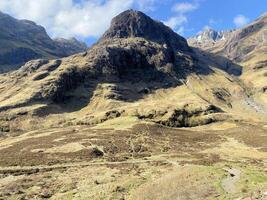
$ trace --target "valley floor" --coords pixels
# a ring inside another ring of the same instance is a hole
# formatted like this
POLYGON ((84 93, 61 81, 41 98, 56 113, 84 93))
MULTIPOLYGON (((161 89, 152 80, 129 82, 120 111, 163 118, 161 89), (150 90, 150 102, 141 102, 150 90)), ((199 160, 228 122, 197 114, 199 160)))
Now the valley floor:
POLYGON ((139 122, 133 119, 118 118, 94 127, 84 126, 77 126, 44 130, 37 130, 18 135, 4 136, 0 137, 0 199, 114 199, 138 199, 142 200, 169 199, 262 199, 267 199, 267 124, 261 123, 256 124, 231 121, 218 123, 194 128, 184 128, 177 129, 164 127, 150 123, 139 122), (127 121, 127 127, 123 122, 127 121))

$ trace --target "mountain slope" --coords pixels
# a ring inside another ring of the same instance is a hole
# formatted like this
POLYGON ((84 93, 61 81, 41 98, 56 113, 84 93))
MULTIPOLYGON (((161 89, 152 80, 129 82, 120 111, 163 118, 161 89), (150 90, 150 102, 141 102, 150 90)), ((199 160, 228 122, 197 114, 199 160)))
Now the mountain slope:
POLYGON ((87 46, 86 43, 78 41, 76 38, 64 39, 66 38, 55 38, 54 41, 55 42, 62 53, 63 54, 67 55, 71 55, 79 53, 87 50, 87 46))
POLYGON ((187 44, 186 40, 161 23, 157 22, 140 12, 129 10, 114 18, 110 28, 97 43, 85 53, 58 60, 42 60, 30 61, 17 71, 2 76, 0 86, 0 109, 3 113, 16 112, 22 109, 26 109, 29 116, 45 116, 49 119, 54 113, 73 123, 97 124, 110 119, 122 116, 134 116, 141 120, 147 120, 175 127, 195 126, 209 123, 226 118, 226 112, 238 114, 241 110, 246 109, 254 115, 258 115, 254 109, 245 105, 246 101, 246 94, 244 88, 235 80, 225 73, 218 69, 219 67, 199 58, 187 44), (67 112, 71 115, 61 114, 67 112))
MULTIPOLYGON (((238 77, 225 72, 221 64, 189 47, 185 39, 178 35, 169 28, 138 11, 128 10, 113 19, 111 27, 96 44, 85 52, 61 59, 42 59, 29 61, 18 70, 0 75, 0 196, 4 199, 132 199, 148 200, 177 199, 181 200, 194 199, 265 199, 266 183, 267 152, 266 143, 267 132, 266 114, 252 98, 248 89, 238 77)), ((225 57, 224 62, 229 62, 225 57)))
POLYGON ((40 58, 52 58, 63 57, 68 56, 75 53, 81 52, 86 50, 85 46, 78 43, 69 42, 67 46, 71 48, 71 51, 64 47, 62 50, 63 45, 62 41, 53 41, 47 34, 44 28, 35 24, 36 23, 26 20, 18 20, 4 13, 0 12, 0 43, 1 47, 0 56, 0 72, 8 71, 16 68, 22 64, 30 60, 40 58))
POLYGON ((196 47, 202 49, 202 54, 207 54, 204 52, 208 52, 215 56, 215 60, 219 60, 218 56, 223 57, 233 62, 243 68, 242 70, 243 72, 240 78, 245 82, 245 84, 253 90, 255 90, 254 94, 257 99, 266 106, 267 101, 267 97, 266 93, 267 89, 266 81, 267 79, 266 75, 267 71, 267 37, 266 39, 267 31, 267 14, 265 14, 250 24, 243 28, 235 31, 231 32, 230 36, 224 40, 220 40, 211 45, 205 44, 205 40, 201 45, 191 42, 191 45, 196 47))
POLYGON ((226 31, 217 31, 212 29, 208 27, 209 28, 206 28, 201 32, 195 36, 188 39, 188 42, 190 46, 197 47, 203 49, 203 50, 212 48, 213 46, 222 41, 224 41, 228 39, 231 35, 234 30, 226 31))

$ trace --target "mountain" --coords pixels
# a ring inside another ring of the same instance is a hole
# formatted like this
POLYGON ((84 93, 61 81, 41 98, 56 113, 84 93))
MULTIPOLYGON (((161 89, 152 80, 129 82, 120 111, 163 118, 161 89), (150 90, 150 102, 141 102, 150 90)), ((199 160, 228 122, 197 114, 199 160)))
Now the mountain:
POLYGON ((174 49, 178 49, 182 51, 191 51, 187 44, 186 40, 172 31, 169 27, 165 26, 162 22, 155 21, 143 13, 136 11, 138 12, 132 11, 126 11, 122 13, 116 17, 112 20, 110 29, 105 32, 100 41, 112 39, 117 38, 144 38, 144 39, 166 45, 166 47, 172 48, 174 49))
POLYGON ((192 46, 199 47, 198 45, 205 45, 205 42, 209 41, 213 41, 214 45, 208 47, 205 49, 216 54, 219 54, 228 58, 238 63, 241 63, 249 58, 249 54, 254 52, 255 50, 259 49, 262 51, 264 51, 263 47, 265 46, 266 42, 265 36, 266 32, 267 14, 265 14, 250 24, 243 28, 236 30, 227 31, 223 32, 219 32, 209 29, 206 30, 200 34, 195 37, 189 38, 189 42, 192 46), (215 39, 211 37, 212 35, 215 39))
POLYGON ((38 25, 31 21, 25 20, 18 20, 4 13, 0 12, 0 43, 1 47, 0 54, 0 72, 5 72, 17 68, 21 65, 28 61, 33 59, 44 58, 52 58, 63 57, 71 55, 80 52, 85 51, 86 49, 85 45, 73 40, 73 39, 69 41, 65 40, 54 41, 48 36, 44 28, 38 25))
MULTIPOLYGON (((185 39, 174 32, 162 23, 154 20, 139 11, 127 10, 113 19, 110 27, 95 45, 86 52, 62 59, 54 60, 37 60, 28 62, 18 70, 14 72, 1 77, 0 104, 0 111, 5 111, 16 108, 25 107, 32 109, 31 113, 46 113, 49 117, 50 111, 60 113, 67 109, 73 112, 89 112, 83 117, 86 123, 97 123, 108 120, 110 113, 115 112, 115 116, 135 116, 141 119, 179 127, 195 126, 219 120, 225 115, 223 111, 230 110, 234 112, 235 104, 239 104, 241 96, 245 100, 245 89, 236 81, 219 69, 220 67, 215 64, 210 63, 198 56, 188 45, 185 39), (166 91, 166 95, 158 99, 157 95, 161 95, 162 90, 166 91), (158 107, 148 107, 147 103, 158 104, 158 107), (185 97, 181 96, 179 90, 189 94, 185 97), (170 101, 175 96, 181 99, 178 101, 170 101), (154 96, 150 101, 142 100, 154 96), (232 90, 235 90, 235 95, 230 95, 232 90), (225 86, 221 90, 221 85, 225 86), (178 115, 182 113, 182 118, 178 115), (192 98, 189 102, 188 98, 192 98)), ((238 112, 241 106, 236 106, 238 112)))
MULTIPOLYGON (((225 58, 242 67, 243 72, 240 78, 249 87, 253 90, 255 90, 255 98, 260 100, 263 104, 267 105, 267 94, 266 96, 267 87, 266 82, 267 64, 266 60, 267 56, 267 41, 266 37, 267 33, 267 15, 266 13, 254 21, 243 28, 236 30, 232 31, 225 39, 218 40, 213 42, 212 45, 206 43, 206 41, 199 41, 199 43, 194 43, 192 39, 189 39, 189 43, 193 46, 202 50, 202 54, 207 55, 207 52, 213 55, 217 61, 221 58, 225 58)), ((224 61, 220 61, 221 65, 226 65, 222 63, 224 61)))
POLYGON ((226 31, 217 31, 209 27, 207 27, 201 32, 195 36, 188 39, 188 41, 189 45, 203 49, 210 48, 219 42, 227 40, 231 35, 234 30, 226 31))
POLYGON ((39 59, 29 61, 17 70, 0 75, 0 198, 7 199, 146 199, 243 199, 250 198, 261 199, 266 191, 266 161, 267 157, 266 140, 266 128, 267 114, 266 107, 254 99, 251 88, 241 80, 242 74, 235 75, 230 72, 244 67, 218 54, 221 60, 214 60, 212 53, 190 47, 185 39, 160 22, 156 21, 139 11, 127 10, 114 18, 109 29, 105 32, 98 42, 85 52, 58 59, 39 59), (232 64, 232 71, 229 67, 225 68, 225 63, 232 64))
POLYGON ((75 38, 66 39, 64 38, 55 38, 54 41, 62 53, 62 54, 69 55, 73 55, 82 52, 86 51, 88 47, 87 47, 86 43, 79 41, 75 38))

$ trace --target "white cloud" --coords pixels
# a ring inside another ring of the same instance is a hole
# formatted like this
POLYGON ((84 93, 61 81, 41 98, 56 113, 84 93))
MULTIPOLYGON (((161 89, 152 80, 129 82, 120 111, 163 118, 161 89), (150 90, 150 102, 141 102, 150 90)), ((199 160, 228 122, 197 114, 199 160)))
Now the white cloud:
POLYGON ((217 25, 218 24, 217 20, 216 20, 212 18, 209 19, 209 24, 210 26, 217 25))
POLYGON ((184 2, 182 3, 178 3, 173 6, 173 10, 180 13, 186 13, 194 10, 198 8, 198 5, 193 3, 184 2))
POLYGON ((207 25, 203 27, 203 31, 209 30, 213 28, 212 27, 208 25, 207 25))
POLYGON ((70 37, 74 36, 79 37, 99 37, 108 28, 112 18, 124 10, 134 7, 143 10, 153 9, 157 0, 78 0, 80 1, 74 0, 0 0, 0 10, 20 19, 29 19, 45 27, 52 37, 70 37))
POLYGON ((156 6, 157 0, 136 0, 136 4, 138 8, 142 11, 155 10, 156 6))
POLYGON ((184 35, 184 32, 185 30, 183 26, 179 27, 179 28, 176 32, 180 35, 184 35))
POLYGON ((245 25, 249 22, 249 18, 245 17, 247 16, 241 15, 237 15, 234 19, 233 21, 236 26, 237 27, 241 27, 245 25))
POLYGON ((187 22, 187 18, 185 16, 181 15, 173 17, 170 18, 166 21, 164 21, 164 24, 168 26, 173 29, 175 29, 179 26, 186 22, 187 22))
POLYGON ((178 34, 183 35, 185 31, 185 29, 184 24, 188 22, 187 14, 195 10, 199 7, 199 4, 200 0, 196 0, 192 3, 187 2, 177 3, 172 7, 172 9, 175 13, 176 14, 165 21, 162 22, 177 32, 178 34))

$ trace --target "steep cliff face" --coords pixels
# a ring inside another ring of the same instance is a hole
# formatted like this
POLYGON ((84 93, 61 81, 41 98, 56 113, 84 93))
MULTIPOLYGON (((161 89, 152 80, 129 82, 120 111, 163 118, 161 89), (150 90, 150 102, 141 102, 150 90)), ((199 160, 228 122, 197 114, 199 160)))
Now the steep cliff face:
POLYGON ((0 44, 1 48, 0 53, 0 72, 5 72, 10 70, 15 69, 26 62, 33 59, 42 58, 52 58, 63 57, 71 55, 75 53, 81 52, 86 50, 86 47, 82 44, 73 41, 68 41, 66 46, 66 40, 64 45, 62 41, 55 41, 50 38, 47 34, 44 28, 38 25, 31 21, 25 20, 18 20, 4 13, 0 12, 0 44))
POLYGON ((100 41, 109 39, 120 38, 135 38, 140 37, 145 39, 151 41, 164 45, 169 48, 178 49, 181 51, 191 51, 191 49, 189 48, 185 39, 174 32, 168 27, 162 23, 154 20, 147 16, 143 13, 139 11, 129 10, 122 13, 116 17, 112 20, 110 29, 106 31, 100 41))

